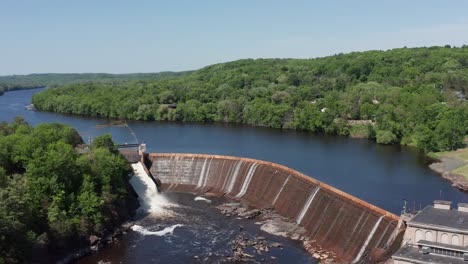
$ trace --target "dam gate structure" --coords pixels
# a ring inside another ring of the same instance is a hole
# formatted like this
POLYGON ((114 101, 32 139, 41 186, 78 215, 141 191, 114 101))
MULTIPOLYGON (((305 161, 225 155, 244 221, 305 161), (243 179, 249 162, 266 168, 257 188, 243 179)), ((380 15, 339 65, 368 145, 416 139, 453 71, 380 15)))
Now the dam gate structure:
POLYGON ((252 159, 227 156, 195 154, 144 153, 142 160, 148 170, 160 183, 160 189, 164 191, 187 192, 203 194, 207 192, 223 195, 229 198, 242 201, 255 208, 273 208, 278 214, 288 218, 305 228, 308 237, 325 250, 332 251, 343 261, 349 263, 357 263, 374 249, 387 250, 394 247, 397 234, 401 234, 399 217, 337 189, 318 181, 290 168, 278 164, 252 159))

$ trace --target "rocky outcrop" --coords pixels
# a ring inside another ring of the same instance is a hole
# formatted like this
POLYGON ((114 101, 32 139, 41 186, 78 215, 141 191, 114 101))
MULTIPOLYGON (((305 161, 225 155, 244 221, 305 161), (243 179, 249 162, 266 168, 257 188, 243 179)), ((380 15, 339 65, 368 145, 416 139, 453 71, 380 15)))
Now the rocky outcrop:
POLYGON ((453 186, 463 191, 468 192, 468 180, 464 176, 453 173, 452 171, 460 167, 465 165, 465 162, 449 157, 441 157, 438 162, 435 162, 429 165, 430 168, 440 174, 444 178, 452 182, 452 186, 453 186))

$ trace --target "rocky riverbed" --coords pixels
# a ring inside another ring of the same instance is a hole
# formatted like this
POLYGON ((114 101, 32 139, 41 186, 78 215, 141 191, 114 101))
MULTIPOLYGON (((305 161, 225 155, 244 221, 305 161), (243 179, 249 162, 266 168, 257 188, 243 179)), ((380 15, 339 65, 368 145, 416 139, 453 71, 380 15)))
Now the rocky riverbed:
POLYGON ((246 210, 242 216, 236 215, 229 217, 222 214, 216 207, 225 204, 229 204, 231 201, 221 196, 211 196, 207 194, 202 197, 187 193, 165 193, 166 198, 176 205, 165 208, 172 213, 161 215, 139 211, 131 229, 124 230, 128 233, 108 243, 105 247, 78 261, 79 264, 104 263, 258 263, 304 263, 314 264, 318 262, 302 246, 301 242, 269 234, 261 230, 261 226, 254 223, 260 219, 263 210, 246 210))
MULTIPOLYGON (((233 217, 256 220, 255 224, 260 225, 260 229, 263 231, 273 235, 285 237, 293 240, 302 241, 304 247, 312 256, 320 261, 320 263, 339 263, 335 253, 324 250, 306 235, 306 230, 290 220, 275 213, 271 208, 261 209, 255 209, 241 203, 225 203, 215 207, 224 215, 228 217, 233 217)), ((249 255, 244 253, 244 248, 251 246, 256 250, 259 255, 263 251, 268 252, 269 248, 274 247, 283 247, 277 243, 270 244, 261 237, 256 237, 252 240, 246 240, 242 237, 238 237, 234 242, 233 251, 236 253, 233 255, 241 260, 249 259, 249 255)))

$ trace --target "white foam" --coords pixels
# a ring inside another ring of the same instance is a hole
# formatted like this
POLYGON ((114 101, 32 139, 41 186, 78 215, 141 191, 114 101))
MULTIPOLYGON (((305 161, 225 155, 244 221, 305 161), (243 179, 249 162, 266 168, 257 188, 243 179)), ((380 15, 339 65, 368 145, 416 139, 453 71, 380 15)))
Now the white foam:
POLYGON ((174 206, 174 204, 170 203, 157 189, 156 185, 144 169, 142 164, 139 162, 132 165, 134 171, 134 175, 129 181, 138 195, 141 206, 141 209, 153 214, 165 214, 169 213, 163 208, 167 207, 174 206))
POLYGON ((289 174, 287 178, 288 179, 286 179, 281 188, 275 197, 273 201, 272 205, 275 205, 278 199, 284 188, 288 182, 291 176, 289 174))
POLYGON ((200 196, 198 196, 194 198, 194 201, 203 201, 209 203, 211 203, 211 200, 208 199, 200 196))
POLYGON ((207 169, 205 173, 204 179, 203 181, 202 188, 206 187, 206 183, 208 182, 208 179, 211 167, 213 160, 213 158, 211 158, 207 169))
POLYGON ((354 263, 358 262, 361 258, 364 252, 370 241, 373 237, 384 216, 382 215, 377 221, 373 228, 369 234, 365 242, 361 248, 358 254, 354 260, 353 263, 354 263))
POLYGON ((143 235, 152 235, 159 236, 172 235, 175 229, 175 228, 184 226, 181 224, 176 224, 169 227, 164 228, 163 230, 157 231, 151 231, 139 225, 133 225, 131 228, 132 230, 137 232, 143 235))
POLYGON ((231 177, 228 188, 226 192, 226 193, 230 193, 233 189, 239 173, 239 171, 242 165, 243 161, 242 160, 238 161, 238 162, 234 171, 234 173, 231 177))
POLYGON ((207 162, 207 158, 205 158, 202 168, 201 172, 199 176, 199 180, 196 188, 198 189, 201 188, 203 183, 205 171, 207 162))
POLYGON ((301 212, 296 220, 296 223, 300 224, 305 215, 313 201, 320 188, 320 186, 317 186, 311 194, 310 194, 308 199, 303 208, 301 212))
POLYGON ((247 192, 248 188, 253 176, 258 165, 258 164, 254 163, 256 164, 251 164, 250 168, 249 169, 248 173, 245 179, 244 180, 241 190, 236 196, 236 198, 239 198, 243 196, 247 192))

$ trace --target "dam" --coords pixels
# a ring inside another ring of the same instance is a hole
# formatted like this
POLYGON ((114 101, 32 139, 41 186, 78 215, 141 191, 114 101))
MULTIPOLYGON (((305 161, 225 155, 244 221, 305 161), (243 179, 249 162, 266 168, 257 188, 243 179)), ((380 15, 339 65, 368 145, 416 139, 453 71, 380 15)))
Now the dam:
POLYGON ((399 217, 393 214, 287 167, 274 163, 252 159, 227 156, 196 154, 145 153, 142 160, 149 174, 153 176, 160 185, 160 189, 164 192, 184 192, 201 194, 206 193, 222 195, 231 199, 243 201, 247 204, 256 208, 272 208, 280 215, 288 218, 306 229, 311 242, 339 256, 340 260, 349 263, 357 263, 365 257, 369 257, 372 251, 378 249, 384 257, 389 257, 394 243, 401 233, 399 217))

